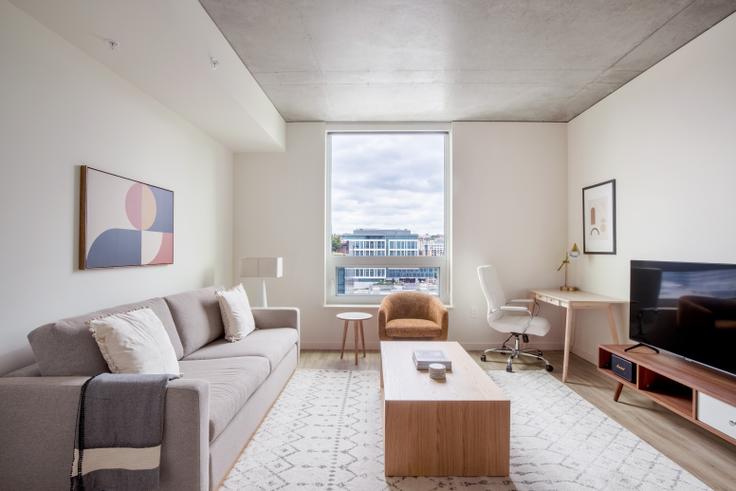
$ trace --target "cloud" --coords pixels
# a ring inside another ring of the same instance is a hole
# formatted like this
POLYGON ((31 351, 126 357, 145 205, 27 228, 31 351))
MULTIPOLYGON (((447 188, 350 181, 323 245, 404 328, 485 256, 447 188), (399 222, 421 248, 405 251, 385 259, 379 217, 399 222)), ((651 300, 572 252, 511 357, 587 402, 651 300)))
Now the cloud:
POLYGON ((347 233, 359 228, 407 228, 416 233, 444 233, 444 181, 445 135, 436 133, 379 133, 365 134, 336 133, 331 136, 332 174, 332 230, 336 233, 347 233))

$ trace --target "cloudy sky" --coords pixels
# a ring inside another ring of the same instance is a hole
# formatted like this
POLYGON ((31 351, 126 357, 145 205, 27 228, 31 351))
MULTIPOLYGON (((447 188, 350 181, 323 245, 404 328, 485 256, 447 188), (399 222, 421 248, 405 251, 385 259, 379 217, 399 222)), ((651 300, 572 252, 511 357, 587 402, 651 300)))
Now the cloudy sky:
POLYGON ((407 228, 416 233, 444 234, 444 135, 432 133, 394 134, 332 134, 332 232, 340 234, 348 233, 358 228, 407 228))

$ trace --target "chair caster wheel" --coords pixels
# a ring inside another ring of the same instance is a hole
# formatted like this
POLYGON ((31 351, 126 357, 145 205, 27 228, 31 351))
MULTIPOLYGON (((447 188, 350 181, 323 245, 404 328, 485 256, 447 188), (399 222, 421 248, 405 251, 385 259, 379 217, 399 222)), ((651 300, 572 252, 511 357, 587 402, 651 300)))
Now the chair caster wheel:
POLYGON ((510 373, 512 373, 513 372, 512 367, 511 365, 507 365, 506 367, 506 371, 510 373))
POLYGON ((488 361, 487 360, 487 358, 485 354, 483 354, 480 356, 480 360, 484 362, 488 361))
POLYGON ((545 368, 546 371, 551 372, 555 369, 554 368, 552 365, 546 365, 545 368))

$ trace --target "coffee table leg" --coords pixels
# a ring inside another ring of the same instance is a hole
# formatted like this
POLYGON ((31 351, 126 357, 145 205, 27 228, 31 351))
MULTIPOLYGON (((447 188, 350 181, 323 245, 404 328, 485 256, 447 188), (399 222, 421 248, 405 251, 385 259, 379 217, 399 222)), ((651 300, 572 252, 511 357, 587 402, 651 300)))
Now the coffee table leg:
POLYGON ((354 339, 355 364, 357 367, 358 363, 359 343, 359 322, 357 321, 353 321, 354 339))
POLYGON ((361 319, 360 324, 360 331, 361 341, 363 352, 363 358, 366 358, 366 351, 364 333, 364 329, 363 322, 361 319))
POLYGON ((348 321, 346 320, 345 319, 344 324, 343 336, 342 341, 341 354, 340 358, 343 359, 344 352, 348 327, 348 321))

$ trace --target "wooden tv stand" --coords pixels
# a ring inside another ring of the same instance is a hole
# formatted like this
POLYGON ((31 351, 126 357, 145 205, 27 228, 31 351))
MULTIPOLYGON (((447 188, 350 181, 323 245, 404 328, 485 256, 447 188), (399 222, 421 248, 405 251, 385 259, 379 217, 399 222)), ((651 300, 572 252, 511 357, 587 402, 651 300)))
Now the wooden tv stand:
POLYGON ((628 352, 624 350, 631 345, 599 345, 598 370, 618 383, 613 399, 617 402, 623 388, 627 387, 644 395, 690 421, 708 430, 736 446, 736 378, 668 354, 659 354, 644 346, 628 352), (611 354, 634 363, 635 383, 630 382, 616 375, 611 369, 611 354))

